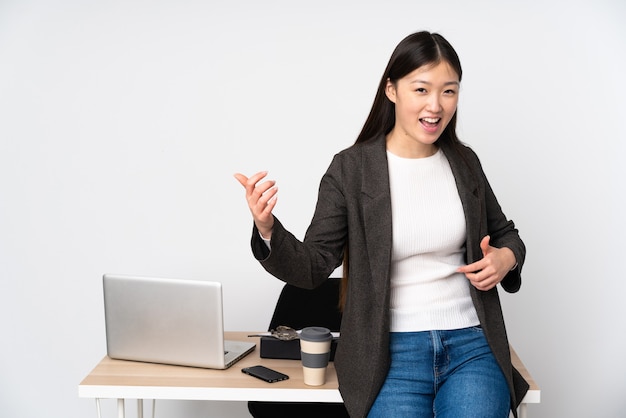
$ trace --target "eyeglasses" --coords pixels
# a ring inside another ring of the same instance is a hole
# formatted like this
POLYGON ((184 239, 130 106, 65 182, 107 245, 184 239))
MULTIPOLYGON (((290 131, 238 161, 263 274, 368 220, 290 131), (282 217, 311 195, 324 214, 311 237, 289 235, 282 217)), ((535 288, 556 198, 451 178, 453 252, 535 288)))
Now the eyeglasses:
POLYGON ((290 327, 286 326, 279 326, 275 329, 268 331, 270 332, 260 334, 248 335, 248 337, 255 337, 270 336, 275 338, 279 340, 286 341, 294 340, 299 338, 299 333, 294 329, 290 327))

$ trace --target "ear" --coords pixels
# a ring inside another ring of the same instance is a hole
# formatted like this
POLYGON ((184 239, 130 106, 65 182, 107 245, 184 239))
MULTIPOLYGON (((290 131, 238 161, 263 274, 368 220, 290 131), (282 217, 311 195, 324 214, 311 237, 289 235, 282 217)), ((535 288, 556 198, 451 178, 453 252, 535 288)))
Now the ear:
POLYGON ((387 97, 391 102, 395 104, 396 102, 396 86, 392 83, 390 79, 387 79, 386 85, 385 88, 385 93, 387 97))

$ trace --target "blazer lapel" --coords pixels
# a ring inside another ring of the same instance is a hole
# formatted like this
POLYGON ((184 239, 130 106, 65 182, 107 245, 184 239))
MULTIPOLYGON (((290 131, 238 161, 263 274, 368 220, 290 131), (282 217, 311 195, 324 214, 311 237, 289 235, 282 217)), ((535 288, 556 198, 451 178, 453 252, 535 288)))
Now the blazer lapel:
POLYGON ((388 166, 386 154, 386 143, 384 137, 363 144, 362 150, 361 193, 366 243, 372 277, 384 277, 387 284, 391 260, 392 230, 391 205, 388 166))
MULTIPOLYGON (((464 211, 466 222, 466 262, 469 264, 483 257, 480 248, 481 233, 482 227, 481 204, 480 193, 475 171, 461 154, 461 151, 455 147, 443 144, 442 149, 450 164, 455 180, 464 211)), ((470 293, 481 324, 486 324, 486 319, 485 308, 482 299, 484 293, 477 290, 474 286, 470 286, 470 293)))
POLYGON ((480 235, 482 227, 481 222, 482 218, 481 213, 481 203, 476 175, 469 164, 455 147, 444 144, 442 144, 442 149, 450 164, 455 180, 464 211, 466 223, 467 239, 466 238, 467 262, 470 263, 482 257, 482 254, 476 254, 476 249, 482 238, 480 235))

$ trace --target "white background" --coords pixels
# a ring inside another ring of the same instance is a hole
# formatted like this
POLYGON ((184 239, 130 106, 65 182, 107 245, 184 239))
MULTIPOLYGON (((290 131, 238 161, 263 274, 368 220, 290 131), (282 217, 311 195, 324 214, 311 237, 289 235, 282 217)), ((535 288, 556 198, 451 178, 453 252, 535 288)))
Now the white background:
MULTIPOLYGON (((301 238, 314 208, 318 183, 334 153, 352 144, 369 110, 376 86, 393 48, 405 35, 423 29, 440 32, 455 46, 465 67, 459 113, 459 135, 477 151, 506 214, 515 221, 528 248, 521 292, 502 296, 511 341, 542 388, 542 404, 529 407, 532 418, 587 417, 620 418, 626 407, 626 328, 624 216, 625 145, 626 3, 620 0, 503 2, 499 1, 217 1, 166 0, 158 1, 0 0, 0 416, 5 417, 95 417, 94 401, 77 397, 77 385, 105 353, 101 276, 107 272, 223 281, 227 330, 265 330, 281 283, 263 271, 249 251, 251 220, 241 188, 232 176, 237 170, 249 174, 266 168, 278 182, 280 198, 275 214, 301 238)), ((247 417, 245 403, 158 402, 158 417, 247 417)), ((106 400, 104 410, 114 415, 114 403, 106 400)))

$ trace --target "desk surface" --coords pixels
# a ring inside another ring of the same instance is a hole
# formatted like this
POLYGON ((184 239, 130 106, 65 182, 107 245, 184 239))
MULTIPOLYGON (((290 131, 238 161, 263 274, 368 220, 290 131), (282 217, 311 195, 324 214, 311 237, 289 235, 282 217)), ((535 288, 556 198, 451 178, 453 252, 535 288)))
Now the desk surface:
MULTIPOLYGON (((315 387, 304 385, 301 362, 296 360, 262 359, 259 355, 259 339, 254 337, 258 348, 226 370, 216 370, 116 360, 105 357, 100 362, 79 385, 79 397, 90 398, 165 399, 197 400, 248 401, 334 402, 342 402, 338 389, 338 384, 334 364, 330 363, 327 373, 327 381, 324 386, 315 387), (242 368, 251 366, 261 364, 289 375, 289 380, 273 383, 267 383, 241 372, 242 368)), ((513 364, 530 383, 531 388, 523 401, 527 403, 538 403, 540 399, 540 390, 514 351, 512 355, 513 364)), ((225 338, 232 340, 251 340, 247 336, 253 332, 227 332, 225 338)))

